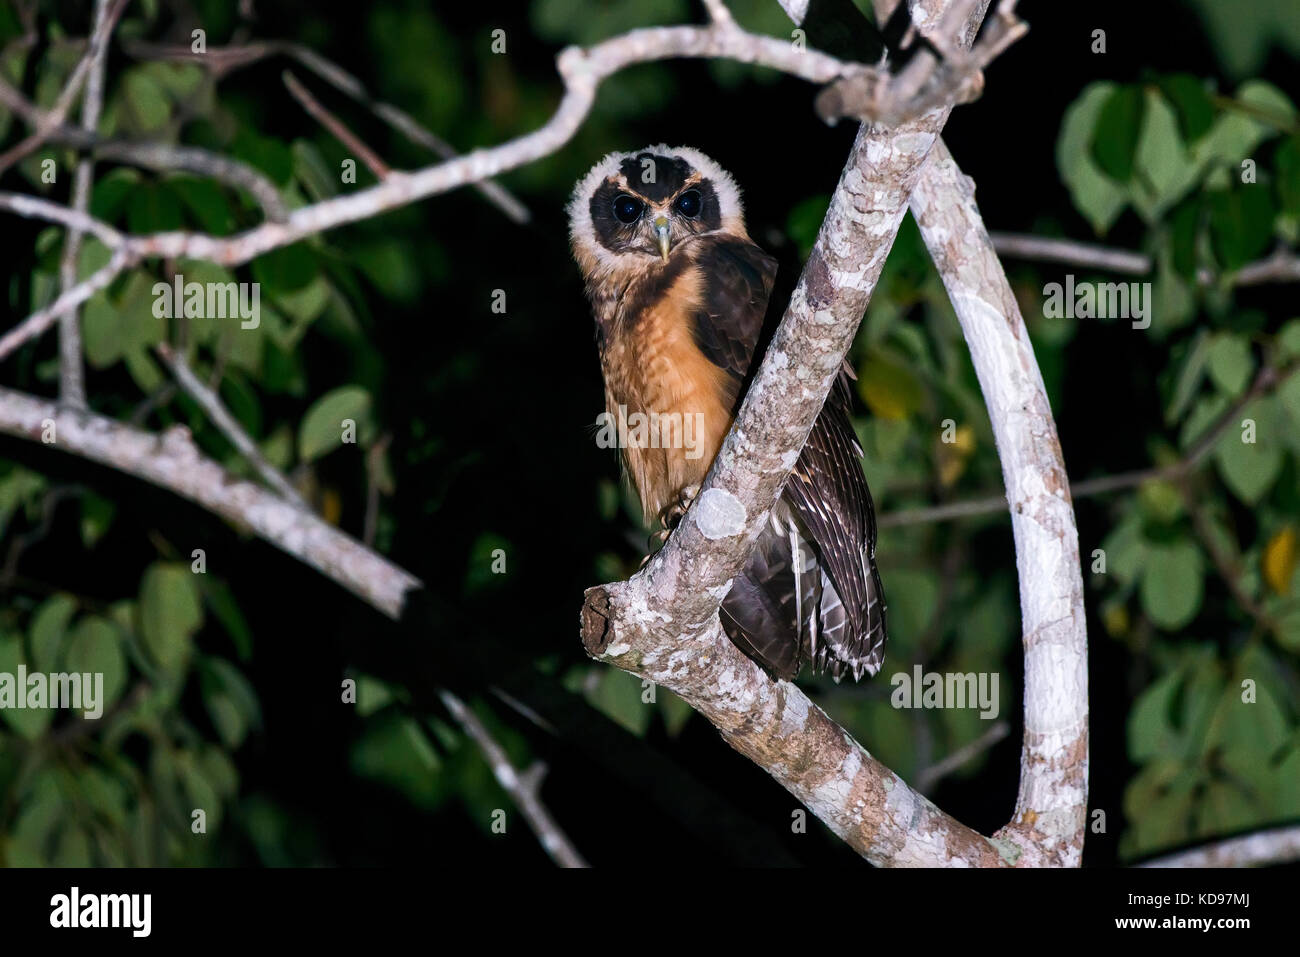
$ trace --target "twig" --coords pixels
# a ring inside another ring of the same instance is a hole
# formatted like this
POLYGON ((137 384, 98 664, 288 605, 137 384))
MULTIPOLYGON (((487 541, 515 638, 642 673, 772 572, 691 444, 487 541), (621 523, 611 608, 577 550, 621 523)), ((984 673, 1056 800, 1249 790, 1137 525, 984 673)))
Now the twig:
POLYGON ((216 393, 198 378, 183 358, 164 342, 155 346, 158 354, 171 371, 181 389, 193 399, 217 428, 272 489, 299 508, 308 509, 306 502, 282 474, 264 458, 253 440, 225 407, 216 393))
POLYGON ((86 50, 74 69, 51 110, 42 114, 36 129, 23 140, 0 156, 0 174, 17 162, 44 145, 53 129, 63 124, 72 106, 91 72, 96 61, 100 61, 113 29, 129 0, 111 0, 111 5, 101 19, 97 14, 95 28, 89 38, 86 50))
MULTIPOLYGON (((1111 248, 1089 243, 1030 235, 994 232, 989 235, 999 254, 1030 261, 1049 262, 1088 268, 1094 268, 1127 275, 1149 275, 1156 268, 1153 259, 1145 254, 1111 248)), ((1233 287, 1244 287, 1275 282, 1283 283, 1300 281, 1300 258, 1282 247, 1266 258, 1244 266, 1226 277, 1233 287)), ((1203 286, 1213 285, 1218 278, 1210 269, 1200 269, 1197 274, 1198 283, 1203 286)))
MULTIPOLYGON (((667 27, 636 30, 588 48, 569 47, 559 55, 557 66, 567 90, 557 110, 543 127, 509 142, 409 173, 394 173, 373 187, 294 210, 284 223, 269 222, 229 238, 186 232, 168 232, 104 242, 118 246, 117 271, 144 257, 186 257, 204 259, 226 266, 239 265, 269 251, 350 222, 355 222, 492 176, 553 153, 571 138, 593 105, 601 81, 633 64, 678 57, 731 59, 770 67, 816 82, 827 82, 858 68, 817 51, 797 49, 784 41, 748 33, 736 26, 714 27, 667 27)), ((0 192, 0 207, 68 224, 73 212, 44 202, 0 192)), ((54 320, 43 309, 24 320, 0 341, 0 360, 20 344, 44 332, 54 320)), ((75 287, 59 298, 72 297, 79 303, 94 292, 75 287)), ((101 238, 116 232, 100 223, 101 238)), ((115 275, 116 271, 105 279, 96 274, 103 285, 115 275)))
MULTIPOLYGON (((1070 494, 1073 499, 1090 497, 1135 487, 1147 482, 1160 480, 1175 481, 1195 471, 1216 446, 1223 433, 1235 424, 1240 413, 1249 404, 1280 385, 1300 370, 1300 362, 1293 362, 1283 367, 1266 366, 1260 370, 1251 387, 1210 424, 1184 456, 1175 462, 1162 466, 1144 468, 1070 483, 1070 494)), ((931 507, 885 513, 878 517, 878 527, 885 528, 958 519, 1006 511, 1007 503, 1005 495, 990 495, 931 507)))
POLYGON ((1243 867, 1283 863, 1300 859, 1300 825, 1291 825, 1213 842, 1199 847, 1146 861, 1137 866, 1145 868, 1206 868, 1243 867))
MULTIPOLYGON (((118 162, 158 171, 181 171, 209 177, 249 192, 271 222, 282 222, 288 217, 288 209, 274 184, 261 172, 239 160, 196 147, 176 146, 160 142, 101 139, 93 129, 61 124, 47 129, 46 138, 48 142, 69 146, 91 154, 95 158, 118 162)), ((33 125, 40 123, 40 112, 21 94, 0 77, 0 100, 33 125)))
MULTIPOLYGON (((78 308, 74 307, 60 317, 60 397, 66 403, 76 407, 86 407, 86 398, 78 308)), ((100 43, 90 64, 80 116, 80 127, 93 135, 97 126, 102 106, 107 42, 100 43)), ((60 282, 62 291, 68 291, 76 282, 83 232, 74 228, 67 232, 60 263, 60 282)), ((72 209, 84 214, 88 209, 93 173, 93 160, 84 157, 76 167, 72 191, 72 209)), ((96 0, 92 36, 99 36, 104 32, 109 6, 108 0, 96 0)))
MULTIPOLYGON (((133 42, 123 45, 134 55, 146 58, 197 61, 208 67, 216 75, 222 75, 272 55, 283 55, 295 60, 372 112, 411 141, 445 160, 455 159, 459 154, 454 148, 421 125, 409 114, 390 104, 375 100, 357 79, 332 62, 306 47, 290 43, 264 43, 243 47, 209 48, 205 55, 195 55, 186 46, 164 46, 133 42)), ((495 181, 489 179, 472 183, 474 188, 513 221, 522 224, 530 221, 531 214, 521 201, 495 181)))
POLYGON ((589 866, 539 798, 540 780, 545 768, 537 764, 523 775, 516 771, 504 749, 496 741, 483 723, 461 700, 450 691, 442 690, 440 696, 451 715, 482 752, 497 781, 512 798, 545 851, 557 865, 567 868, 584 868, 589 866))
POLYGON ((291 72, 286 70, 282 74, 282 80, 289 91, 305 110, 319 122, 338 140, 353 153, 359 157, 378 179, 382 180, 388 177, 392 171, 388 165, 341 121, 320 104, 318 100, 295 78, 291 72))
POLYGON ((982 735, 953 752, 940 761, 923 769, 917 776, 916 788, 923 792, 928 792, 943 778, 956 771, 978 755, 990 749, 1006 737, 1010 732, 1010 725, 1004 721, 997 721, 982 735))

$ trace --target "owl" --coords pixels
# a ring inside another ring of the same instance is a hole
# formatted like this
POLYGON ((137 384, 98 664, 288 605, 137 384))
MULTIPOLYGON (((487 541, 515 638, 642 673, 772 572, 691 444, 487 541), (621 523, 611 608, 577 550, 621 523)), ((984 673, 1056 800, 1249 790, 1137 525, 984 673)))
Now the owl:
MULTIPOLYGON (((617 422, 622 463, 649 524, 658 519, 667 531, 680 519, 706 475, 737 412, 760 349, 782 310, 767 316, 777 265, 747 234, 740 192, 731 175, 696 149, 660 146, 606 156, 577 184, 568 207, 571 243, 593 311, 604 385, 607 422, 617 422)), ((875 674, 881 668, 886 637, 885 600, 874 554, 876 533, 872 502, 860 462, 862 452, 850 421, 852 370, 845 364, 743 569, 720 606, 721 622, 729 638, 745 653, 777 677, 793 680, 804 663, 833 676, 875 674)))

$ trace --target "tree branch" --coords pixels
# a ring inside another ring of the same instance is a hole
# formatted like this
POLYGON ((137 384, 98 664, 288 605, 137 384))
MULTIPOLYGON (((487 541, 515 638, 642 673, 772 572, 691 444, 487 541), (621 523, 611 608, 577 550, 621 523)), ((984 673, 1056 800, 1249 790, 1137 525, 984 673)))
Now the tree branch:
POLYGON ((584 868, 589 866, 540 800, 540 784, 545 768, 538 764, 522 775, 516 770, 505 751, 475 714, 459 698, 449 691, 442 690, 439 697, 465 733, 477 744, 498 782, 512 798, 545 851, 562 868, 584 868))
POLYGON ((161 343, 155 348, 160 357, 169 368, 181 389, 195 401, 217 428, 272 489, 285 499, 301 509, 306 509, 307 505, 286 478, 264 458, 253 440, 225 407, 216 393, 200 380, 185 361, 167 343, 161 343))
POLYGON ((0 386, 0 432, 47 444, 143 479, 194 502, 213 513, 249 530, 348 589, 394 619, 401 617, 405 593, 420 586, 420 580, 319 518, 249 481, 235 479, 216 462, 201 454, 184 426, 176 426, 159 435, 134 428, 91 412, 69 408, 0 386))
MULTIPOLYGON (((86 399, 78 307, 74 307, 60 316, 60 396, 63 402, 76 407, 85 407, 86 399)), ((97 126, 102 106, 107 43, 107 20, 109 13, 109 0, 96 0, 92 36, 105 38, 96 47, 89 66, 80 119, 81 128, 93 134, 97 126)), ((62 291, 66 291, 76 283, 78 262, 81 248, 82 232, 74 228, 67 233, 60 262, 60 282, 62 291)), ((93 172, 93 161, 84 157, 77 165, 72 190, 72 209, 84 214, 88 209, 93 172)))
POLYGON ((862 126, 796 290, 699 495, 664 547, 630 580, 588 589, 582 615, 583 642, 590 655, 670 688, 716 725, 727 742, 766 770, 844 840, 875 864, 895 866, 963 863, 982 867, 1016 862, 1020 849, 989 840, 942 812, 879 762, 790 682, 774 680, 732 644, 721 628, 717 611, 757 537, 841 367, 904 214, 907 201, 949 112, 945 107, 889 130, 862 126))
MULTIPOLYGON (((1300 362, 1293 362, 1283 367, 1266 366, 1262 368, 1249 389, 1239 397, 1207 428, 1182 458, 1166 465, 1131 470, 1107 476, 1102 476, 1070 483, 1071 499, 1097 496, 1136 487, 1148 481, 1177 481, 1193 473, 1217 445, 1224 432, 1237 423, 1241 411, 1252 402, 1275 389, 1300 370, 1300 362)), ((1003 493, 923 508, 903 510, 880 515, 877 527, 885 528, 948 520, 1001 512, 1008 506, 1003 493)))
POLYGON ((1017 845, 1023 865, 1079 866, 1084 838, 1088 758, 1087 638, 1078 539, 1066 470, 1047 395, 1017 302, 990 242, 973 197, 974 188, 940 142, 910 202, 927 247, 945 283, 968 344, 990 416, 1010 503, 1020 588, 1025 665, 1024 718, 1021 777, 1015 816, 996 836, 1017 845))
POLYGON ((1256 866, 1289 862, 1300 859, 1300 825, 1291 825, 1218 841, 1196 848, 1149 860, 1137 866, 1145 868, 1211 868, 1256 866))

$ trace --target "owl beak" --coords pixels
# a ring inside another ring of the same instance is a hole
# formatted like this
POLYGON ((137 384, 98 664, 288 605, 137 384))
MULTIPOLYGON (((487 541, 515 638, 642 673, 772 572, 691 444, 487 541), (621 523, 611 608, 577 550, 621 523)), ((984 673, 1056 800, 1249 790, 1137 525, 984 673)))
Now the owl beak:
POLYGON ((659 250, 664 261, 668 262, 670 247, 670 228, 669 223, 666 217, 660 216, 655 219, 653 224, 659 250))

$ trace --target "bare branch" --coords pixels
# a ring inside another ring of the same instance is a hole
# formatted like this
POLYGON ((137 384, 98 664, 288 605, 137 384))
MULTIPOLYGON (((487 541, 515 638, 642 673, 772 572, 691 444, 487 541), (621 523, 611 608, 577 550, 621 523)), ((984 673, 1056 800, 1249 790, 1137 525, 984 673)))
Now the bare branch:
POLYGON ((583 643, 590 655, 671 689, 717 726, 729 744, 765 769, 853 848, 877 865, 1014 864, 1021 851, 1011 843, 994 843, 942 812, 880 763, 789 681, 775 681, 731 643, 720 626, 718 608, 749 553, 836 377, 873 291, 915 185, 949 110, 941 109, 890 130, 863 124, 796 290, 699 495, 664 547, 632 579, 588 589, 583 610, 583 643))
POLYGON ((0 432, 42 443, 97 462, 165 488, 254 533, 318 571, 396 620, 401 615, 406 593, 421 586, 418 579, 313 514, 250 482, 234 478, 214 461, 202 455, 183 426, 175 426, 159 436, 93 413, 72 409, 13 390, 0 387, 0 432))
POLYGON ((102 56, 116 23, 129 0, 111 0, 111 4, 100 18, 97 14, 95 27, 88 41, 86 50, 74 68, 51 110, 45 113, 40 113, 37 127, 30 135, 0 156, 0 174, 19 161, 45 144, 52 130, 63 124, 70 110, 97 61, 102 63, 102 56))
POLYGON ((920 771, 917 776, 917 789, 923 792, 929 792, 941 780, 959 769, 979 755, 990 749, 1010 734, 1010 725, 1004 721, 996 721, 986 732, 936 763, 920 771))
POLYGON ((1145 868, 1206 868, 1245 867, 1284 863, 1300 860, 1300 825, 1292 825, 1214 842, 1200 847, 1147 861, 1138 866, 1145 868))
MULTIPOLYGON (((1139 253, 1113 249, 1095 244, 1029 235, 994 232, 990 234, 995 248, 1000 254, 1024 260, 1059 263, 1087 268, 1095 268, 1128 275, 1148 275, 1155 269, 1152 257, 1139 253)), ((1225 277, 1230 286, 1241 287, 1272 283, 1300 282, 1300 257, 1282 247, 1268 257, 1245 266, 1225 277)), ((1219 279, 1212 270, 1202 269, 1197 272, 1198 283, 1203 286, 1213 285, 1219 279)))
POLYGON ((160 343, 155 350, 171 371, 181 389, 195 401, 216 427, 274 491, 299 508, 306 509, 307 505, 286 478, 264 458, 253 440, 225 407, 216 393, 200 380, 186 362, 168 344, 160 343))
MULTIPOLYGON (((1241 411, 1252 402, 1275 389, 1300 370, 1300 362, 1294 362, 1282 367, 1266 366, 1262 368, 1249 389, 1234 401, 1204 431, 1183 457, 1173 463, 1087 479, 1070 484, 1071 499, 1076 499, 1101 495, 1136 487, 1148 481, 1178 481, 1193 473, 1217 445, 1224 432, 1238 423, 1241 411)), ((1006 511, 1007 507, 1006 495, 991 495, 927 508, 911 509, 882 514, 878 520, 878 528, 893 527, 963 518, 1006 511)))
MULTIPOLYGON (((60 295, 53 303, 34 313, 0 337, 0 359, 4 358, 28 341, 34 339, 54 324, 64 311, 75 308, 112 282, 119 273, 135 261, 128 251, 119 247, 112 255, 106 264, 84 280, 60 295)), ((0 193, 0 206, 4 205, 5 196, 0 193)))
MULTIPOLYGON (((85 407, 86 401, 78 309, 74 308, 60 316, 60 397, 66 403, 76 407, 85 407)), ((93 135, 97 126, 102 105, 107 42, 99 44, 90 62, 80 117, 80 127, 93 135)), ((60 288, 65 292, 76 284, 77 266, 81 248, 82 232, 74 228, 66 234, 60 265, 60 288)), ((72 208, 83 215, 88 209, 93 172, 93 161, 85 157, 78 164, 74 174, 72 208)), ((104 35, 110 0, 96 0, 92 36, 104 35)))
MULTIPOLYGON (((558 68, 565 85, 565 94, 552 118, 542 128, 502 145, 408 173, 394 172, 375 186, 347 196, 336 197, 293 211, 285 222, 268 222, 230 238, 185 232, 171 232, 125 238, 119 245, 118 271, 140 259, 150 257, 191 257, 229 266, 242 264, 264 253, 321 232, 376 215, 518 167, 553 152, 569 140, 592 107, 599 84, 609 76, 633 64, 678 57, 730 59, 774 68, 820 84, 862 68, 815 51, 799 49, 783 41, 752 34, 734 26, 667 27, 636 30, 585 49, 570 46, 558 58, 558 68)), ((76 222, 89 231, 84 217, 73 217, 70 210, 51 214, 52 205, 29 199, 25 210, 12 194, 0 194, 0 207, 69 224, 76 222)), ((19 343, 41 333, 51 324, 44 309, 25 320, 0 341, 0 360, 19 343)), ((87 290, 88 280, 62 296, 81 302, 96 290, 87 290)), ((101 237, 116 233, 108 225, 95 224, 101 237)), ((115 272, 103 279, 101 286, 111 280, 115 272)))
POLYGON ((391 172, 391 168, 385 163, 340 120, 327 110, 287 69, 282 75, 282 79, 289 91, 305 110, 319 122, 337 139, 353 153, 357 155, 380 180, 385 179, 391 172))
POLYGON ((539 798, 540 782, 544 772, 544 766, 536 765, 523 774, 517 772, 505 751, 471 709, 450 691, 442 690, 439 697, 465 733, 477 744, 498 782, 512 798, 545 851, 559 866, 567 868, 584 868, 589 866, 539 798))
POLYGON ((1084 841, 1088 758, 1087 637, 1077 533, 1066 470, 1048 398, 1016 300, 994 251, 973 198, 973 185, 939 143, 911 199, 911 209, 959 318, 989 411, 1010 502, 1023 616, 1024 670, 1024 732, 1020 786, 1014 819, 994 836, 1017 847, 1021 866, 1079 866, 1084 841))

